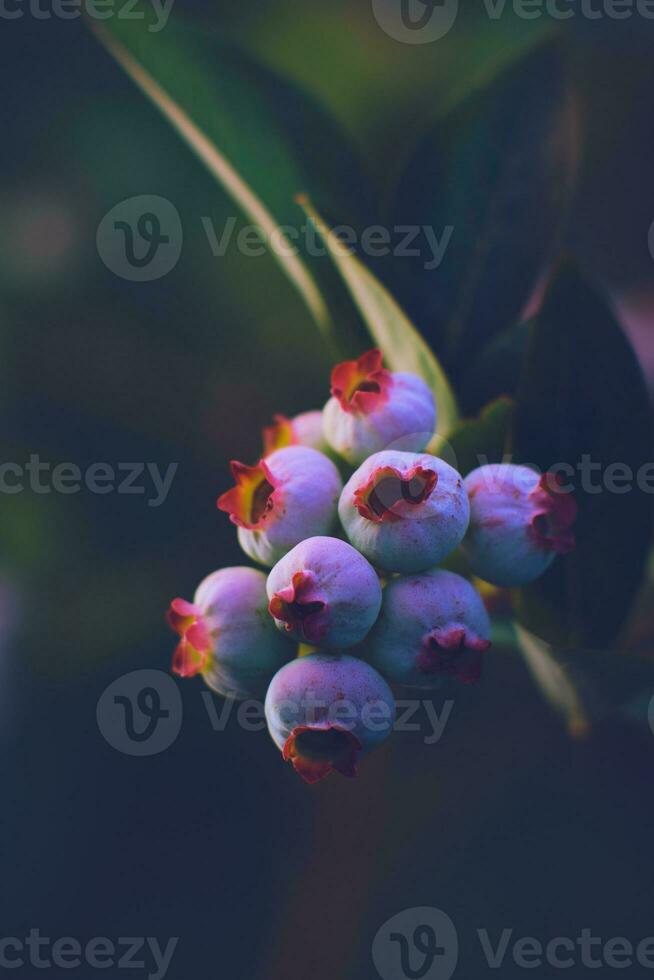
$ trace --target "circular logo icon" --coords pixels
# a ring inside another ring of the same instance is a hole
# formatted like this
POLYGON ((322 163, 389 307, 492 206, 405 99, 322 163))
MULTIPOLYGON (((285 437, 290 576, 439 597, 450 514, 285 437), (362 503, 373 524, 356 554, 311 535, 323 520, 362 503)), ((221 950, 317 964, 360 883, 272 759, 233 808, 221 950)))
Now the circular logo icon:
POLYGON ((448 915, 439 909, 431 907, 419 907, 405 910, 392 917, 378 931, 373 942, 372 955, 375 968, 382 980, 450 980, 458 964, 458 936, 454 924, 448 915))
POLYGON ((183 715, 182 699, 177 684, 167 673, 157 670, 142 669, 127 674, 114 681, 105 689, 98 702, 96 712, 97 724, 103 737, 117 751, 134 756, 150 756, 163 752, 173 744, 180 732, 183 715))
POLYGON ((422 44, 434 42, 445 36, 453 27, 458 14, 459 0, 372 0, 373 13, 382 30, 395 40, 409 44, 422 44))
POLYGON ((163 277, 174 268, 180 257, 183 240, 183 233, 180 216, 173 204, 163 197, 152 195, 140 195, 125 200, 114 206, 103 218, 98 228, 96 242, 99 255, 103 262, 113 273, 126 280, 142 282, 155 280, 163 277))

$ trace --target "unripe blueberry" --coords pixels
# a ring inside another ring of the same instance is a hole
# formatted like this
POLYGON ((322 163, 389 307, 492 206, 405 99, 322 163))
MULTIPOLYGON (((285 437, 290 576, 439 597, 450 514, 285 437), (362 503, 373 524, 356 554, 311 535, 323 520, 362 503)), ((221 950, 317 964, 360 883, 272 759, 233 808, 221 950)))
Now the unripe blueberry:
POLYGON ((342 487, 342 482, 335 464, 318 450, 302 446, 290 446, 275 451, 253 468, 235 461, 230 465, 237 485, 221 496, 217 503, 218 508, 228 513, 232 522, 238 526, 238 538, 242 548, 250 557, 264 565, 271 566, 299 542, 311 535, 329 533, 335 521, 338 497, 342 487))
POLYGON ((548 473, 542 475, 524 466, 509 464, 491 464, 476 469, 465 478, 465 486, 470 500, 471 516, 469 529, 463 544, 463 549, 476 576, 495 585, 507 587, 524 585, 536 579, 548 569, 557 554, 565 554, 574 548, 575 540, 571 528, 576 518, 577 509, 573 496, 561 490, 554 474, 548 473))
POLYGON ((273 452, 278 449, 293 445, 302 445, 324 452, 328 452, 328 445, 324 436, 322 411, 317 410, 302 413, 292 418, 288 418, 282 414, 275 414, 273 424, 263 428, 264 457, 268 456, 273 452))
POLYGON ((296 771, 309 783, 315 783, 335 770, 348 777, 355 777, 357 760, 385 740, 392 731, 395 718, 395 702, 391 691, 384 679, 367 663, 355 657, 312 654, 295 660, 281 669, 272 680, 265 700, 265 713, 270 733, 286 761, 291 761, 296 771))
POLYGON ((331 398, 324 407, 323 418, 325 437, 333 449, 353 465, 358 465, 370 455, 390 447, 405 451, 420 452, 427 446, 436 428, 436 406, 430 389, 420 377, 406 373, 392 373, 382 367, 382 354, 374 348, 355 361, 342 362, 333 369, 331 381, 331 398))
POLYGON ((312 537, 300 543, 279 561, 270 572, 267 583, 269 610, 279 628, 300 642, 337 649, 354 646, 363 640, 375 622, 379 613, 382 597, 379 578, 368 561, 346 542, 332 537, 312 537))
POLYGON ((293 645, 286 642, 273 625, 267 610, 266 577, 263 572, 247 567, 232 567, 218 570, 205 578, 196 591, 193 604, 178 598, 173 601, 167 615, 168 623, 180 638, 173 660, 173 671, 184 678, 201 673, 208 686, 224 696, 242 698, 263 696, 268 683, 277 670, 296 654, 293 645))
POLYGON ((391 580, 385 590, 380 617, 367 642, 369 662, 391 682, 417 687, 430 688, 439 686, 443 678, 450 677, 469 684, 479 679, 481 671, 482 655, 490 646, 490 620, 481 597, 467 580, 449 571, 436 569, 419 575, 402 577, 391 580))
POLYGON ((392 572, 419 572, 435 566, 456 548, 465 534, 469 517, 468 501, 460 474, 441 459, 431 455, 387 451, 373 455, 361 465, 346 485, 339 501, 339 515, 350 542, 377 567, 392 572))

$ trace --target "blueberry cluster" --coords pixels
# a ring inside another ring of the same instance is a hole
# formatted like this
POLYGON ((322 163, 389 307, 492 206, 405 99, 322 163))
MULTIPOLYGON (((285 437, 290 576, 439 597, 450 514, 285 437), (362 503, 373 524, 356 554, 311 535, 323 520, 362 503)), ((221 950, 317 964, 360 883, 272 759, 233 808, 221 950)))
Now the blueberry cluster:
POLYGON ((264 432, 264 458, 255 466, 232 462, 235 485, 217 503, 237 527, 239 542, 250 559, 271 569, 268 574, 249 567, 223 568, 211 574, 199 585, 192 603, 175 598, 167 617, 179 638, 172 669, 183 678, 201 673, 209 687, 228 698, 264 697, 269 732, 283 755, 309 783, 334 771, 354 776, 358 759, 380 744, 392 731, 396 706, 388 682, 431 690, 447 678, 466 684, 480 679, 483 655, 490 645, 490 618, 480 595, 468 579, 438 566, 460 546, 473 576, 503 587, 527 584, 543 573, 558 554, 573 548, 574 502, 547 473, 543 477, 527 467, 505 464, 482 466, 464 478, 442 459, 425 452, 436 428, 436 407, 430 388, 417 376, 385 370, 378 349, 338 365, 332 372, 331 397, 322 412, 309 412, 291 419, 280 416, 264 432))

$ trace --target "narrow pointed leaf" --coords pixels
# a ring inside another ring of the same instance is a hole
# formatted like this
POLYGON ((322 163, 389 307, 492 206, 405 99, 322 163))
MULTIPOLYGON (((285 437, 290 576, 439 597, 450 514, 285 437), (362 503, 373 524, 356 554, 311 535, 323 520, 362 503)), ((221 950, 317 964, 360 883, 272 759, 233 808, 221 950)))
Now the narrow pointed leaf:
POLYGON ((152 30, 153 10, 141 7, 142 17, 89 23, 97 38, 185 141, 250 221, 259 227, 276 260, 303 299, 319 327, 327 334, 330 327, 327 305, 302 242, 303 213, 293 199, 299 192, 313 189, 343 216, 351 217, 357 202, 365 200, 365 180, 348 142, 331 119, 316 103, 286 80, 265 69, 206 30, 195 29, 173 16, 162 31, 152 30))
POLYGON ((574 737, 582 737, 588 733, 590 723, 579 693, 571 676, 561 664, 557 662, 550 647, 540 639, 518 625, 516 631, 519 645, 527 666, 546 700, 564 719, 569 732, 574 737))
POLYGON ((410 372, 422 377, 432 389, 438 406, 438 436, 442 437, 450 433, 458 420, 458 410, 455 396, 443 369, 423 338, 385 286, 376 278, 328 226, 306 197, 302 197, 301 202, 308 216, 312 219, 327 245, 330 254, 346 285, 373 339, 382 351, 386 362, 392 370, 410 372))

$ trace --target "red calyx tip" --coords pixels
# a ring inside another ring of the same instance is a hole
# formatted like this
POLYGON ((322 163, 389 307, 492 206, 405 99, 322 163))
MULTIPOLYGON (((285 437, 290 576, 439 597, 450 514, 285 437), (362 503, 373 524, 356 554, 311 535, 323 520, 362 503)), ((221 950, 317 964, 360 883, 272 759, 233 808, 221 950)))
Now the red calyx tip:
POLYGON ((560 555, 567 554, 575 548, 576 542, 572 527, 577 518, 578 508, 572 492, 564 490, 562 486, 563 479, 561 473, 547 472, 541 476, 538 486, 532 491, 531 496, 536 509, 529 526, 529 533, 533 540, 542 548, 553 551, 560 555))
POLYGON ((309 784, 317 783, 334 771, 348 778, 354 778, 357 774, 356 761, 362 747, 358 738, 352 732, 335 725, 324 728, 318 728, 310 726, 298 726, 292 731, 283 748, 283 761, 291 761, 296 772, 309 784))
POLYGON ((273 595, 269 603, 269 613, 278 621, 283 623, 289 632, 294 630, 309 643, 319 642, 324 631, 323 615, 327 606, 327 602, 317 589, 314 577, 310 571, 299 571, 294 574, 290 584, 273 595))
POLYGON ((424 638, 422 648, 417 658, 417 667, 424 674, 440 674, 457 679, 465 684, 475 683, 481 678, 483 654, 491 647, 491 642, 476 635, 462 625, 454 624, 448 627, 434 629, 424 638))
POLYGON ((256 466, 251 467, 237 461, 232 461, 230 466, 236 485, 217 499, 217 508, 228 513, 232 522, 238 526, 250 530, 259 530, 265 527, 273 516, 278 483, 272 474, 265 460, 261 460, 256 466))
POLYGON ((293 428, 292 420, 282 414, 277 414, 273 416, 273 423, 263 428, 264 457, 266 457, 278 449, 297 444, 297 440, 293 428))
POLYGON ((375 523, 386 523, 399 520, 404 517, 414 516, 414 508, 426 501, 432 493, 438 481, 438 473, 420 465, 416 465, 404 473, 391 466, 379 467, 371 475, 365 485, 358 488, 354 493, 354 505, 361 516, 375 523))
POLYGON ((362 355, 356 360, 342 362, 334 367, 331 377, 331 395, 339 401, 343 410, 349 413, 367 414, 375 410, 388 399, 392 378, 391 373, 383 367, 381 350, 375 348, 362 355))
POLYGON ((208 664, 211 650, 211 639, 199 608, 183 599, 177 598, 172 603, 166 615, 167 624, 179 635, 180 639, 173 656, 172 667, 173 672, 182 677, 190 677, 202 672, 208 664))

